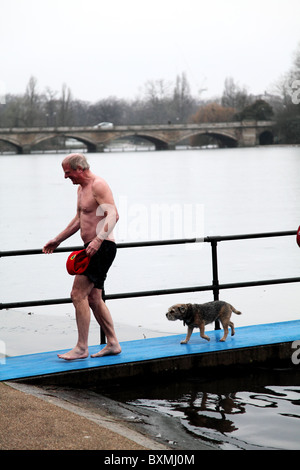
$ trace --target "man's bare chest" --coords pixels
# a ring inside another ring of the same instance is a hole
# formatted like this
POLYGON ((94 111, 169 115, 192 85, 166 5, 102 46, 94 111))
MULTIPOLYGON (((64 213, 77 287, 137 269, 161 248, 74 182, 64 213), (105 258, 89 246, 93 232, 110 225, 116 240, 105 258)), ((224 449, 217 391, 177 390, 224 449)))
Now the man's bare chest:
POLYGON ((80 213, 87 214, 92 213, 96 213, 96 212, 98 205, 91 189, 87 188, 88 189, 82 189, 78 194, 78 209, 80 213))

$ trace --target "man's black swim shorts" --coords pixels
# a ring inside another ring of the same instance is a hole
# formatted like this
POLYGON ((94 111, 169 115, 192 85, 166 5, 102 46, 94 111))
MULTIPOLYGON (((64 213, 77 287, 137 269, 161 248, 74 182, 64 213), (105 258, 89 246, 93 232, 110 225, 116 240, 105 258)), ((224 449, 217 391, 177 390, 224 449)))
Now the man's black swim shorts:
MULTIPOLYGON (((88 268, 81 274, 88 277, 90 281, 94 283, 94 287, 100 289, 104 289, 104 282, 106 278, 109 269, 113 262, 116 255, 117 248, 115 243, 109 240, 103 240, 99 249, 91 258, 88 268)), ((89 244, 90 242, 85 244, 85 249, 89 244)))

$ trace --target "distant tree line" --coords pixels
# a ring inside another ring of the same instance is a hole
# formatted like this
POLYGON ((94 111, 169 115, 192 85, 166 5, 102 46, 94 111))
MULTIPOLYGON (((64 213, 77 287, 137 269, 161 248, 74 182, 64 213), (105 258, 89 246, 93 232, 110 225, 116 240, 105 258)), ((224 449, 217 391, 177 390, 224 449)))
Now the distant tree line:
POLYGON ((37 78, 31 76, 23 95, 17 95, 7 94, 5 98, 5 104, 0 106, 0 127, 34 127, 47 126, 51 127, 62 126, 93 126, 100 122, 112 122, 116 125, 140 124, 181 123, 188 122, 190 115, 197 110, 197 101, 191 96, 189 84, 184 73, 177 77, 174 84, 162 80, 147 81, 144 87, 143 96, 130 101, 113 96, 91 103, 73 98, 71 90, 64 84, 60 93, 52 90, 48 87, 42 94, 38 90, 37 78))
POLYGON ((70 89, 65 83, 62 87, 60 93, 47 87, 44 92, 39 92, 37 80, 33 75, 28 82, 24 95, 6 94, 5 103, 0 105, 0 127, 6 128, 21 127, 92 126, 100 122, 112 122, 116 125, 176 124, 187 123, 216 122, 223 122, 249 120, 276 120, 277 141, 281 143, 300 143, 300 44, 291 68, 277 83, 272 93, 266 93, 260 96, 254 96, 248 93, 245 87, 241 88, 231 77, 226 78, 222 95, 213 99, 206 100, 191 95, 190 87, 185 72, 177 76, 174 82, 168 82, 163 79, 146 81, 141 96, 130 101, 113 96, 91 103, 74 98, 70 89))

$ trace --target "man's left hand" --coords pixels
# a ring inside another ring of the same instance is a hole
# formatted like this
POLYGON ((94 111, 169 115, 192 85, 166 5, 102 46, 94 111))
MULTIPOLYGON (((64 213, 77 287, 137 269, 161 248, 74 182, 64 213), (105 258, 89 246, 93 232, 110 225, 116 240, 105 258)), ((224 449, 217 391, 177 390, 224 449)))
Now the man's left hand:
POLYGON ((87 245, 86 252, 87 256, 92 257, 99 249, 101 245, 102 241, 96 237, 96 238, 92 240, 88 246, 87 245))

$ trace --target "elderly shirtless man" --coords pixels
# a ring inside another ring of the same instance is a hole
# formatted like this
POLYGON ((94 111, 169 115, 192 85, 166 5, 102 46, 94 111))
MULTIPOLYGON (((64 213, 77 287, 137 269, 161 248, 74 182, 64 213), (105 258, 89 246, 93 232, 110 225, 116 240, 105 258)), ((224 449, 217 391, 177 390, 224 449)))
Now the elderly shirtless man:
POLYGON ((65 178, 69 178, 74 184, 79 185, 77 198, 77 213, 65 229, 43 247, 43 253, 51 253, 57 248, 59 244, 79 230, 86 249, 86 253, 91 259, 88 267, 84 273, 75 277, 71 294, 71 298, 75 308, 78 333, 78 340, 76 345, 71 351, 57 356, 63 359, 68 360, 82 359, 88 357, 88 336, 90 321, 90 306, 96 319, 102 328, 107 340, 106 346, 91 357, 100 357, 106 355, 120 354, 121 348, 115 333, 112 317, 102 298, 102 292, 107 272, 113 261, 116 254, 116 246, 112 230, 119 218, 111 190, 105 181, 91 172, 86 158, 80 154, 70 154, 63 160, 62 165, 65 178))

